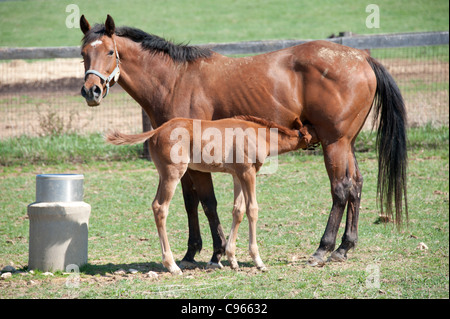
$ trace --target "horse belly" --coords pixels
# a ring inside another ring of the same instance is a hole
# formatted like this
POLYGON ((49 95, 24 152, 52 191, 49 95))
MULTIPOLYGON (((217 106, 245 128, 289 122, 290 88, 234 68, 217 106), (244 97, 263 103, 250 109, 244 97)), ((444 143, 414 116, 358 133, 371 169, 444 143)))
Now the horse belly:
POLYGON ((212 172, 228 172, 228 171, 223 163, 218 163, 212 162, 214 163, 208 163, 208 164, 203 162, 199 163, 192 163, 192 162, 188 164, 188 168, 197 171, 214 173, 212 172))

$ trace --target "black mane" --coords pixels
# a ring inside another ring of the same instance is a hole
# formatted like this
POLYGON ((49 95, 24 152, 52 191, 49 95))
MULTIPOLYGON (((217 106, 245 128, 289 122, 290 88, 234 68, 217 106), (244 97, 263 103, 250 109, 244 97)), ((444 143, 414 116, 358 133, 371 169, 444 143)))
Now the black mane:
MULTIPOLYGON (((150 34, 138 29, 124 26, 116 28, 115 33, 118 36, 127 38, 135 42, 140 43, 143 49, 151 51, 166 53, 170 58, 176 62, 190 62, 200 58, 206 58, 211 56, 212 52, 211 50, 194 46, 190 46, 185 44, 175 44, 155 35, 150 34)), ((96 40, 105 35, 106 31, 104 24, 96 24, 87 32, 82 40, 82 47, 89 43, 96 40)))

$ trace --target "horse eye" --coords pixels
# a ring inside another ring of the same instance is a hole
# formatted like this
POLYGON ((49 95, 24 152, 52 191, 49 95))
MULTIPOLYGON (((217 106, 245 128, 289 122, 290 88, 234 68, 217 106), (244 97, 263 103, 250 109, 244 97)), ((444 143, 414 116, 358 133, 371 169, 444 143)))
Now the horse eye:
POLYGON ((112 56, 114 53, 113 49, 112 51, 111 49, 108 53, 109 56, 112 56))

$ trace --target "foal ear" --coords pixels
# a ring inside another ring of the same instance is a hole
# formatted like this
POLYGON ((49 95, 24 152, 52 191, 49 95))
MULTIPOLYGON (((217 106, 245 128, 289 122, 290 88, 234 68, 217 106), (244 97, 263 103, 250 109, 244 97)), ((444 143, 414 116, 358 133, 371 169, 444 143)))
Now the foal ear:
POLYGON ((111 37, 115 32, 115 24, 113 19, 108 13, 107 18, 105 24, 106 34, 111 37))
POLYGON ((91 28, 90 25, 84 15, 82 15, 80 19, 80 25, 81 31, 84 33, 82 34, 86 34, 90 29, 91 28))
POLYGON ((299 118, 300 117, 296 117, 294 120, 293 124, 293 128, 299 130, 303 127, 303 124, 299 118))

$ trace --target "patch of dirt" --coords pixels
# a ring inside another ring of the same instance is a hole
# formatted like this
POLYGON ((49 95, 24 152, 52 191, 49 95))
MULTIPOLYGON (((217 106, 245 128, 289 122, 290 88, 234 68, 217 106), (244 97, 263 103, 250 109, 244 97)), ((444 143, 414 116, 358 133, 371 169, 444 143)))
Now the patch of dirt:
POLYGON ((29 63, 23 60, 13 60, 10 62, 0 63, 0 86, 5 86, 14 87, 14 85, 20 85, 39 82, 45 83, 50 82, 64 78, 70 78, 83 79, 84 75, 84 67, 80 59, 55 59, 53 60, 40 60, 29 63))

